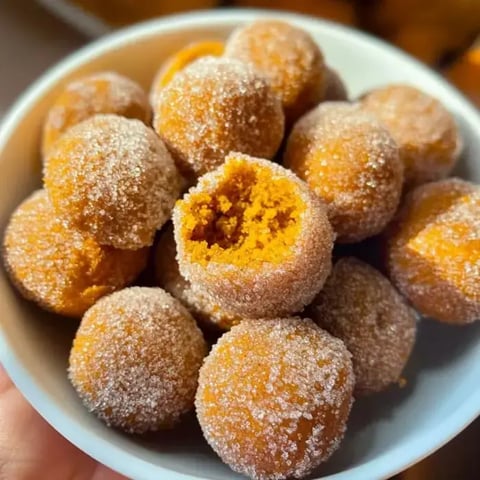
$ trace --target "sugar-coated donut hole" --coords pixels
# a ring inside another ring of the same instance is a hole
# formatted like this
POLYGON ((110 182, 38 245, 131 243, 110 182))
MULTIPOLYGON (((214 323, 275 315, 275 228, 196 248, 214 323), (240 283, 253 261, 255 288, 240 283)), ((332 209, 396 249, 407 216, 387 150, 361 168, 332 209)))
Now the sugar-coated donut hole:
POLYGON ((361 111, 358 106, 343 102, 324 102, 302 117, 295 125, 289 137, 284 155, 284 164, 308 184, 312 190, 326 203, 329 213, 329 218, 337 235, 336 241, 343 243, 357 242, 381 232, 393 216, 399 204, 403 183, 403 165, 400 159, 397 145, 385 127, 373 116, 361 111))
POLYGON ((405 167, 405 181, 407 188, 427 182, 444 178, 452 171, 459 157, 462 146, 462 139, 454 118, 438 100, 412 86, 399 84, 381 87, 371 91, 363 96, 360 102, 361 108, 377 117, 388 129, 399 147, 400 157, 405 167))
POLYGON ((130 250, 122 250, 98 244, 90 235, 79 232, 69 227, 57 217, 44 189, 35 192, 22 202, 13 213, 7 226, 3 243, 3 256, 6 268, 14 284, 26 298, 35 302, 46 309, 65 316, 79 317, 101 297, 126 286, 134 280, 144 268, 147 262, 148 249, 130 250))
POLYGON ((129 433, 143 433, 171 427, 178 423, 182 415, 192 409, 197 385, 198 372, 208 348, 201 332, 188 312, 179 302, 160 288, 132 287, 115 293, 102 299, 86 312, 75 337, 69 359, 69 378, 87 408, 108 425, 119 428, 129 433))
POLYGON ((152 118, 152 112, 147 95, 139 84, 128 78, 114 72, 99 72, 78 79, 68 83, 49 109, 43 126, 42 149, 43 155, 46 156, 60 136, 71 127, 96 114, 114 114, 130 118, 138 119, 148 125, 152 118))
POLYGON ((416 319, 413 311, 402 297, 382 274, 367 264, 352 257, 344 257, 336 262, 325 285, 308 309, 308 315, 320 326, 342 340, 351 353, 356 382, 355 391, 356 396, 371 394, 385 390, 391 384, 400 383, 402 372, 413 348, 416 332, 416 319))
POLYGON ((330 270, 333 234, 324 205, 293 172, 269 161, 232 152, 219 168, 200 178, 199 182, 174 208, 173 217, 178 260, 182 275, 191 282, 193 288, 201 290, 225 310, 247 318, 270 318, 299 311, 310 302, 323 284, 330 270))
POLYGON ((169 149, 183 175, 193 184, 198 177, 218 167, 232 150, 250 155, 270 159, 275 155, 281 143, 284 130, 284 116, 280 100, 271 87, 267 79, 251 65, 235 59, 209 56, 197 60, 176 74, 172 80, 156 97, 154 108, 154 127, 169 149))
POLYGON ((349 353, 342 342, 318 327, 310 319, 290 318, 278 318, 269 320, 245 320, 222 336, 205 360, 200 372, 195 404, 198 418, 206 439, 215 451, 233 470, 255 479, 273 479, 302 478, 330 456, 338 447, 343 436, 351 405, 354 376, 349 353))
MULTIPOLYGON (((480 262, 479 187, 459 179, 429 184, 402 198, 398 215, 391 221, 400 197, 403 176, 405 190, 449 174, 461 150, 461 140, 451 115, 433 99, 411 87, 380 87, 351 105, 341 75, 324 64, 321 51, 308 32, 282 21, 261 21, 238 28, 228 41, 226 56, 223 41, 206 40, 187 45, 164 62, 153 82, 149 100, 138 84, 111 72, 102 72, 68 83, 46 116, 42 142, 46 190, 37 192, 18 207, 7 227, 3 252, 6 270, 22 295, 54 313, 83 318, 71 351, 68 376, 88 410, 110 426, 135 435, 175 426, 192 407, 196 391, 197 417, 209 444, 232 469, 256 480, 303 478, 334 452, 343 438, 353 396, 383 391, 389 384, 405 384, 401 374, 415 338, 415 321, 407 300, 420 312, 447 323, 465 324, 480 318, 480 262), (389 282, 370 267, 348 257, 331 266, 332 241, 337 240, 334 256, 365 249, 379 261, 377 242, 387 251, 389 276, 406 298, 402 299, 389 282), (147 261, 148 247, 155 237, 158 241, 148 280, 163 288, 130 288, 108 295, 131 283, 147 261), (209 355, 195 319, 207 334, 226 330, 209 355), (156 232, 168 220, 185 181, 194 187, 175 206, 172 227, 156 232), (30 200, 43 198, 29 214, 19 213, 30 200), (98 123, 104 115, 120 117, 105 129, 98 123), (392 139, 403 149, 396 162, 392 139), (147 128, 154 108, 156 132, 147 128), (276 163, 284 152, 287 170, 276 163), (85 122, 95 126, 88 132, 79 127, 85 122), (295 132, 285 139, 284 126, 295 132)), ((168 35, 173 47, 182 38, 168 35)), ((175 440, 168 431, 163 433, 164 441, 175 440)))
POLYGON ((225 56, 238 59, 252 64, 269 79, 274 90, 281 99, 288 125, 291 126, 297 119, 321 100, 325 91, 326 71, 322 52, 311 36, 305 31, 289 23, 278 20, 257 20, 234 31, 226 43, 225 50, 225 56))
POLYGON ((480 318, 480 276, 478 270, 480 259, 480 187, 467 181, 455 178, 451 178, 422 185, 411 191, 385 235, 387 242, 387 259, 389 272, 394 283, 420 313, 446 323, 460 324, 470 323, 480 318))
POLYGON ((166 147, 153 130, 137 120, 113 115, 95 115, 69 129, 58 141, 47 157, 44 168, 44 183, 57 215, 74 228, 90 234, 101 244, 128 249, 135 249, 151 245, 155 233, 170 217, 172 207, 180 192, 181 178, 166 147))

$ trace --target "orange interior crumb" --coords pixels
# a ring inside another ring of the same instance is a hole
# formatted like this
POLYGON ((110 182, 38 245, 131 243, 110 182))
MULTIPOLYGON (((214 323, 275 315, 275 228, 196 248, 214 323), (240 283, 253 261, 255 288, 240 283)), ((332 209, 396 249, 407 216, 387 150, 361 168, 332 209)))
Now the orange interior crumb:
POLYGON ((305 208, 305 203, 299 196, 295 184, 288 178, 276 178, 272 180, 272 173, 270 169, 238 159, 225 165, 223 179, 213 192, 201 192, 191 195, 188 200, 179 202, 185 216, 182 228, 184 237, 191 261, 195 263, 206 264, 210 261, 231 264, 240 267, 248 266, 254 268, 265 262, 277 264, 288 258, 300 232, 301 225, 300 218, 305 208))

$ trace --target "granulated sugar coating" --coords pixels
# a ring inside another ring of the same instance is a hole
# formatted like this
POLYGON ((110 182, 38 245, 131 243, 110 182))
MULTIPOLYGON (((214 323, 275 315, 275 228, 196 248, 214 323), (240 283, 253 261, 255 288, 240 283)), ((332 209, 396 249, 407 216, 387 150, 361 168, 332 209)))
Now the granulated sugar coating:
POLYGON ((452 171, 460 154, 462 143, 461 137, 453 116, 447 111, 439 101, 415 88, 407 85, 391 85, 376 89, 364 96, 361 103, 363 109, 375 115, 389 130, 399 147, 400 151, 400 156, 405 166, 405 179, 407 186, 411 186, 445 177, 452 171))
POLYGON ((154 107, 155 118, 154 122, 155 130, 166 143, 182 173, 192 180, 222 164, 227 154, 234 151, 266 158, 273 158, 282 140, 284 127, 284 118, 280 101, 265 78, 252 67, 238 60, 224 58, 206 57, 196 61, 177 74, 162 91, 154 107))
POLYGON ((156 105, 158 95, 164 87, 170 83, 176 73, 182 70, 197 59, 207 56, 221 56, 224 51, 224 43, 219 40, 204 40, 196 42, 190 43, 167 59, 161 66, 154 79, 151 89, 150 96, 152 105, 156 105))
POLYGON ((352 257, 347 257, 339 260, 335 265, 324 287, 308 309, 308 313, 317 324, 342 340, 351 353, 356 382, 355 389, 356 396, 374 393, 383 390, 393 383, 398 383, 403 369, 413 348, 416 332, 416 321, 414 313, 399 294, 382 274, 367 264, 352 257))
POLYGON ((207 352, 207 346, 194 320, 180 302, 161 289, 155 288, 132 287, 115 293, 102 299, 87 311, 81 323, 74 341, 69 360, 69 378, 87 408, 110 426, 116 427, 131 433, 142 433, 170 427, 177 423, 182 415, 193 407, 199 369, 207 352))
POLYGON ((330 271, 333 234, 324 206, 308 187, 291 172, 269 161, 232 152, 218 169, 200 178, 198 183, 174 208, 173 219, 177 249, 177 257, 182 275, 191 282, 195 289, 201 290, 223 309, 244 317, 255 318, 271 318, 299 311, 318 293, 330 271))
POLYGON ((245 320, 223 335, 207 357, 201 369, 195 403, 198 419, 206 439, 215 451, 233 470, 257 480, 277 480, 289 478, 302 478, 330 456, 338 447, 343 437, 352 402, 352 391, 354 387, 354 377, 350 355, 342 342, 321 329, 308 319, 285 318, 268 320, 245 320))
POLYGON ((480 187, 464 180, 452 178, 419 186, 409 194, 388 232, 388 266, 392 280, 418 311, 422 314, 444 322, 456 324, 464 324, 480 319, 480 187))
POLYGON ((45 164, 44 175, 45 186, 57 213, 74 228, 90 233, 99 243, 127 249, 136 249, 151 244, 156 230, 169 219, 173 205, 179 195, 181 179, 172 159, 163 143, 152 130, 139 121, 114 115, 96 115, 69 129, 58 141, 48 156, 45 164))
POLYGON ((326 87, 323 99, 325 101, 348 101, 348 92, 345 84, 337 71, 331 68, 327 67, 326 70, 326 87))
POLYGON ((240 27, 232 33, 226 44, 225 51, 226 56, 248 62, 269 78, 274 90, 281 98, 288 124, 292 125, 296 119, 318 103, 323 97, 325 90, 326 72, 322 53, 313 39, 306 31, 282 21, 274 20, 259 20, 245 26, 240 27))
POLYGON ((307 182, 310 187, 328 206, 329 218, 337 235, 337 241, 343 243, 357 242, 380 232, 392 218, 399 203, 403 182, 403 166, 399 158, 398 148, 388 132, 374 117, 360 111, 356 106, 343 102, 325 102, 307 114, 298 121, 289 137, 284 158, 285 165, 307 182))
POLYGON ((67 85, 54 102, 47 114, 43 128, 42 149, 44 156, 46 155, 59 137, 70 127, 96 114, 115 114, 129 118, 135 118, 147 124, 151 122, 152 114, 147 95, 137 83, 128 78, 113 72, 100 72, 73 81, 67 85))
POLYGON ((170 226, 162 233, 156 248, 155 257, 155 279, 159 286, 181 301, 184 306, 189 310, 196 320, 205 326, 219 328, 222 330, 227 330, 242 320, 241 316, 229 313, 220 307, 212 300, 201 291, 199 291, 192 287, 191 283, 181 275, 176 257, 176 247, 173 235, 173 230, 170 226))
POLYGON ((14 212, 9 222, 5 233, 3 249, 5 267, 15 285, 24 297, 55 313, 78 318, 101 297, 125 286, 134 280, 147 264, 148 248, 134 251, 124 251, 100 245, 90 236, 73 230, 57 219, 45 191, 40 189, 26 199, 14 212))

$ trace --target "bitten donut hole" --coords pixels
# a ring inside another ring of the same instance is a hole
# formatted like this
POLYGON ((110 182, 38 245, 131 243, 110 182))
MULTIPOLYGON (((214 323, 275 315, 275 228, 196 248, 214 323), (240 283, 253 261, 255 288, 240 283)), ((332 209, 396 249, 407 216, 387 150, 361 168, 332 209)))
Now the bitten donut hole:
POLYGON ((233 159, 225 168, 217 187, 210 192, 197 193, 191 200, 190 214, 186 224, 190 226, 188 234, 195 261, 204 262, 213 261, 221 263, 229 263, 239 266, 254 266, 263 262, 280 263, 288 257, 300 231, 300 218, 305 207, 304 202, 299 196, 295 185, 287 178, 272 178, 270 169, 253 166, 241 159, 233 159))

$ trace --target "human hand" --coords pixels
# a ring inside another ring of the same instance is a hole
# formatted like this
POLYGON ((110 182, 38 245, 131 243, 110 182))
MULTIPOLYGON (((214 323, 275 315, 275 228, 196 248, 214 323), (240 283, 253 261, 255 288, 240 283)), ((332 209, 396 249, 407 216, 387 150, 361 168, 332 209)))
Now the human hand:
POLYGON ((126 478, 101 465, 71 444, 52 428, 32 407, 24 398, 8 377, 4 369, 0 366, 0 480, 126 480, 126 478))

